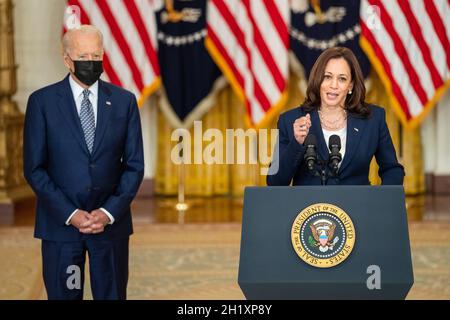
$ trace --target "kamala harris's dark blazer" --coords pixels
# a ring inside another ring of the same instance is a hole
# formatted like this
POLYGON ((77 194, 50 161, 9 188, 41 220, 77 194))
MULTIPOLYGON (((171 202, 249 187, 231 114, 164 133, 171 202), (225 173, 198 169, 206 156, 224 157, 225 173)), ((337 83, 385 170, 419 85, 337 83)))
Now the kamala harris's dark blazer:
MULTIPOLYGON (((402 185, 404 177, 404 167, 398 163, 395 151, 386 122, 384 109, 370 104, 371 114, 369 118, 362 118, 349 113, 347 120, 347 134, 346 151, 336 178, 329 179, 328 185, 369 185, 369 169, 371 161, 374 155, 379 166, 379 175, 384 185, 402 185)), ((308 171, 304 158, 305 147, 297 142, 294 136, 293 127, 295 120, 307 114, 301 106, 280 115, 278 122, 279 136, 278 148, 279 152, 278 160, 275 152, 267 178, 267 185, 276 186, 297 185, 320 185, 320 178, 315 176, 308 171)), ((317 111, 310 112, 311 124, 310 133, 316 135, 318 159, 326 160, 329 154, 317 111)))

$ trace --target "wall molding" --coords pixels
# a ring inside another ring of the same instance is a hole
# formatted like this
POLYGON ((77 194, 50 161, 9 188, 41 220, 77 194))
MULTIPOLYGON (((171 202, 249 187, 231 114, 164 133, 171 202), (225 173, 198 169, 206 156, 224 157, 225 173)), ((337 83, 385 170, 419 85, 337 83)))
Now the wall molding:
POLYGON ((154 193, 154 179, 152 178, 144 178, 137 193, 136 198, 149 198, 153 197, 154 193))
POLYGON ((430 173, 426 173, 428 174, 425 174, 425 180, 426 192, 427 194, 446 195, 450 195, 450 175, 435 175, 430 173))
POLYGON ((434 176, 434 184, 433 188, 434 194, 446 195, 450 195, 450 175, 438 175, 434 176))

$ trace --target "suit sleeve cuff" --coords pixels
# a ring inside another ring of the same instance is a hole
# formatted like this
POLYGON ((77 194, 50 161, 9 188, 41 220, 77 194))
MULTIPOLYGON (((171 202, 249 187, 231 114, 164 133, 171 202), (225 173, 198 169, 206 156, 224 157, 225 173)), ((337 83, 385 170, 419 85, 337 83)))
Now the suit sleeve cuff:
POLYGON ((100 210, 102 210, 107 216, 110 220, 110 222, 108 224, 112 225, 113 224, 115 220, 113 216, 105 209, 104 208, 100 208, 100 210))
POLYGON ((295 161, 300 162, 302 161, 304 154, 305 148, 302 144, 298 143, 296 139, 295 138, 289 142, 288 149, 293 152, 293 153, 295 156, 295 161))
POLYGON ((67 219, 65 223, 66 225, 70 225, 70 221, 75 213, 76 213, 78 209, 75 209, 71 214, 68 219, 67 219))

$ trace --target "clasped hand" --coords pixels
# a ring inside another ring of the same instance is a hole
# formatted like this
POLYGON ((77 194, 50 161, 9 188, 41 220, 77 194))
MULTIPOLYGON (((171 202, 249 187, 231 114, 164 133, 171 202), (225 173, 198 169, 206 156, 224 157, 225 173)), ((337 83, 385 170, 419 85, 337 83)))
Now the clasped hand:
POLYGON ((110 221, 108 217, 102 210, 98 209, 95 210, 90 213, 79 209, 73 216, 70 221, 70 224, 77 228, 81 233, 88 234, 95 234, 103 232, 105 227, 110 221))

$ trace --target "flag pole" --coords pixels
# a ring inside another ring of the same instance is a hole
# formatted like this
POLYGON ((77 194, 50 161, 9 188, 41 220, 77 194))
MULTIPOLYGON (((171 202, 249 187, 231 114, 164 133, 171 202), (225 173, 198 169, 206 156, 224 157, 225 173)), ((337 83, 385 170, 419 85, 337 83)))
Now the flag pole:
POLYGON ((179 156, 181 161, 179 165, 178 172, 178 201, 175 207, 178 213, 178 223, 183 224, 185 220, 185 213, 188 208, 188 206, 185 200, 185 166, 183 152, 183 136, 179 136, 179 146, 181 146, 179 156))

